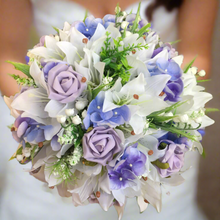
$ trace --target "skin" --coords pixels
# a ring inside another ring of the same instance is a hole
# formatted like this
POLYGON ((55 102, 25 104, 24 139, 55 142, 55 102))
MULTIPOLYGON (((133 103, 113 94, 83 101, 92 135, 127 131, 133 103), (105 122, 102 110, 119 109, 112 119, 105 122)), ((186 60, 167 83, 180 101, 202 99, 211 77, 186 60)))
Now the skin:
MULTIPOLYGON (((14 79, 7 74, 7 73, 24 75, 18 71, 16 71, 12 65, 5 62, 7 60, 25 63, 24 58, 26 54, 31 24, 33 19, 31 2, 27 0, 1 0, 0 19, 0 25, 1 29, 0 40, 1 44, 0 46, 1 50, 0 55, 0 87, 2 94, 7 96, 14 95, 19 89, 14 79)), ((210 70, 211 44, 213 28, 218 6, 218 0, 185 0, 179 12, 179 38, 181 41, 178 46, 179 54, 184 54, 184 61, 183 65, 191 61, 197 53, 199 55, 194 64, 199 70, 204 69, 207 73, 206 78, 209 76, 210 70)), ((121 9, 123 10, 132 4, 139 1, 129 0, 112 0, 106 4, 105 1, 99 0, 76 0, 75 2, 85 7, 96 17, 103 17, 104 15, 113 13, 116 5, 119 1, 121 9)))

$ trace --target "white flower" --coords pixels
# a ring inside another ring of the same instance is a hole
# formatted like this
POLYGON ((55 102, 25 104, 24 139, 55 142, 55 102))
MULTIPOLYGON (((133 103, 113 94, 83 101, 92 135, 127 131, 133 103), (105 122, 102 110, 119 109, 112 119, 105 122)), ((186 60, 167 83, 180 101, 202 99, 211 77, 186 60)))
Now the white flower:
POLYGON ((87 111, 85 109, 82 113, 82 117, 85 118, 87 114, 87 111))
POLYGON ((202 77, 203 77, 207 74, 206 73, 204 70, 200 70, 202 71, 199 71, 198 75, 202 77))
POLYGON ((127 15, 127 12, 125 11, 122 12, 124 17, 125 16, 127 15))
POLYGON ((77 115, 73 117, 72 120, 73 124, 78 125, 82 123, 82 122, 81 118, 77 115))
POLYGON ((66 120, 66 116, 64 115, 57 115, 56 117, 58 122, 62 124, 63 122, 64 124, 66 120))
POLYGON ((194 75, 197 73, 198 69, 197 67, 192 67, 189 69, 191 74, 194 75))
POLYGON ((203 119, 202 121, 202 117, 197 117, 199 118, 194 119, 196 123, 200 124, 201 122, 202 124, 203 119))
POLYGON ((74 114, 74 109, 66 109, 65 112, 67 116, 73 116, 74 114))
POLYGON ((80 100, 76 102, 75 106, 77 110, 82 110, 87 106, 88 102, 87 100, 80 100))
POLYGON ((124 20, 121 24, 121 28, 124 29, 126 29, 129 24, 129 22, 125 21, 124 20))
POLYGON ((182 115, 179 117, 179 119, 180 121, 184 123, 188 122, 189 118, 190 117, 186 114, 182 115))
POLYGON ((115 12, 116 14, 120 12, 121 10, 121 8, 117 6, 115 9, 115 12))
POLYGON ((18 161, 22 161, 23 159, 23 155, 17 155, 16 158, 18 161))
POLYGON ((27 147, 23 149, 22 152, 25 157, 30 157, 31 153, 31 148, 27 148, 27 147))

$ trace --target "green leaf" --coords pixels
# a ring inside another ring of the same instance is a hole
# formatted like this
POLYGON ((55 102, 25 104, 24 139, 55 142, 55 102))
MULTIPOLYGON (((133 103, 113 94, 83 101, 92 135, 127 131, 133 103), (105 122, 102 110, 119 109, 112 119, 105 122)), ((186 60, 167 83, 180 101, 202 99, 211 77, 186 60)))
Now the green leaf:
POLYGON ((100 86, 93 90, 92 91, 92 99, 96 99, 95 98, 98 94, 106 85, 100 85, 100 86))
POLYGON ((202 82, 206 82, 211 81, 211 79, 207 79, 205 80, 197 80, 198 83, 202 82))
POLYGON ((126 58, 124 56, 123 58, 122 56, 121 61, 125 68, 129 68, 128 62, 126 58))
POLYGON ((206 153, 203 147, 202 157, 205 158, 206 158, 206 153))
POLYGON ((85 21, 88 16, 88 10, 86 10, 85 15, 83 21, 85 24, 85 21))
POLYGON ((220 110, 216 108, 207 108, 205 111, 205 113, 214 112, 219 112, 220 110))
POLYGON ((159 159, 158 159, 155 161, 151 162, 151 163, 161 169, 168 169, 169 167, 169 163, 163 163, 159 161, 159 159))
POLYGON ((33 149, 31 151, 31 159, 33 164, 34 154, 35 156, 35 150, 36 150, 38 146, 36 144, 33 149))
POLYGON ((149 118, 150 118, 154 116, 158 116, 160 114, 170 112, 180 106, 188 101, 187 99, 186 101, 182 102, 181 101, 174 104, 166 108, 159 111, 154 112, 148 116, 146 117, 149 118))
POLYGON ((53 29, 57 32, 58 35, 59 33, 59 29, 53 26, 52 25, 53 29))
POLYGON ((180 39, 175 41, 169 42, 169 44, 173 45, 178 43, 182 41, 180 39))
POLYGON ((158 122, 165 122, 169 120, 173 119, 178 116, 152 116, 153 120, 157 121, 158 122))
POLYGON ((32 78, 32 77, 29 72, 30 68, 30 66, 26 64, 19 63, 10 61, 5 61, 11 64, 15 67, 15 69, 20 71, 24 73, 27 77, 32 78))
POLYGON ((186 65, 183 70, 185 74, 186 73, 187 73, 189 69, 189 67, 190 69, 196 59, 198 55, 196 55, 191 62, 186 65))
POLYGON ((149 31, 149 27, 152 25, 149 23, 148 24, 144 26, 138 31, 139 37, 139 38, 145 33, 149 31))
POLYGON ((134 22, 132 26, 130 31, 133 33, 135 32, 137 28, 139 23, 140 13, 141 2, 140 1, 136 15, 135 21, 134 22))

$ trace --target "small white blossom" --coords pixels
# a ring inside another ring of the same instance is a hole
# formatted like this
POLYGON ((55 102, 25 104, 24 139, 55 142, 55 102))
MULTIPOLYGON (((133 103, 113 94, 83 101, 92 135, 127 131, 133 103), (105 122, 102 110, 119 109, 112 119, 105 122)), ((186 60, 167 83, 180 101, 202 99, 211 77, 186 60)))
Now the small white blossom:
POLYGON ((196 75, 197 71, 198 73, 198 68, 196 67, 192 67, 189 69, 191 74, 194 75, 196 75))
POLYGON ((127 12, 125 11, 121 12, 123 13, 123 16, 127 16, 127 12))
POLYGON ((120 12, 121 10, 121 8, 117 6, 115 9, 115 12, 116 14, 120 12))
POLYGON ((87 114, 87 111, 85 109, 82 113, 82 117, 85 118, 87 114))
POLYGON ((199 71, 198 75, 201 77, 203 77, 207 74, 206 73, 204 70, 200 70, 202 71, 199 71))
POLYGON ((64 124, 66 120, 66 116, 62 115, 57 115, 56 117, 58 122, 62 124, 63 122, 64 124))
POLYGON ((22 161, 23 159, 23 155, 17 155, 16 158, 18 161, 22 161))
POLYGON ((124 29, 126 29, 129 24, 129 22, 125 21, 124 20, 121 24, 121 28, 124 29))
POLYGON ((86 100, 80 100, 76 102, 75 106, 77 110, 82 110, 88 105, 88 101, 86 100))
POLYGON ((200 124, 201 122, 202 124, 202 119, 203 118, 199 117, 195 119, 194 119, 196 123, 200 124))
POLYGON ((73 116, 74 114, 74 109, 66 109, 65 112, 66 115, 69 116, 73 116))
POLYGON ((179 119, 180 121, 184 123, 188 122, 189 118, 190 117, 186 114, 182 115, 179 117, 179 119))
POLYGON ((82 122, 81 118, 77 115, 73 117, 72 120, 73 124, 78 125, 82 123, 82 122))
POLYGON ((27 148, 27 147, 23 149, 22 152, 25 157, 30 157, 31 153, 31 148, 27 148))

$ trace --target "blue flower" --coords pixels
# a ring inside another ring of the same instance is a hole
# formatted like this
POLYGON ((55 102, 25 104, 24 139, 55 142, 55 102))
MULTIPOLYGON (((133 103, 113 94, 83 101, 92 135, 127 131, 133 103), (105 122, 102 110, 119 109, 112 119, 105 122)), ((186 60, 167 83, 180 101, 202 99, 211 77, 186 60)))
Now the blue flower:
POLYGON ((173 81, 169 80, 166 85, 163 91, 164 92, 166 93, 166 96, 164 100, 165 101, 177 102, 181 100, 181 97, 180 96, 183 91, 184 86, 182 81, 183 80, 179 79, 175 81, 173 81))
MULTIPOLYGON (((174 61, 170 60, 166 60, 165 58, 158 58, 156 62, 157 63, 149 63, 148 62, 147 67, 151 75, 152 76, 156 75, 167 74, 171 76, 170 80, 167 83, 163 91, 167 95, 164 100, 167 101, 176 102, 181 100, 180 95, 182 94, 184 85, 183 84, 181 77, 182 75, 182 71, 178 64, 174 61)), ((158 48, 158 51, 155 51, 155 54, 160 52, 160 48, 158 48)))
POLYGON ((108 172, 110 183, 110 189, 113 190, 117 190, 122 189, 136 185, 136 184, 133 180, 137 179, 136 178, 135 176, 130 170, 126 169, 122 168, 124 169, 118 170, 109 170, 108 172))
POLYGON ((103 20, 100 18, 95 18, 95 17, 91 15, 89 16, 85 19, 85 23, 81 21, 74 22, 73 25, 75 28, 89 39, 93 36, 99 23, 103 25, 103 20))
POLYGON ((104 19, 104 27, 107 28, 111 23, 115 23, 115 15, 108 14, 106 15, 105 15, 103 19, 104 19))
POLYGON ((130 111, 126 104, 121 107, 105 112, 103 112, 103 106, 105 95, 105 94, 102 90, 90 104, 87 111, 87 115, 83 122, 84 122, 85 128, 87 129, 91 126, 95 127, 101 125, 109 125, 115 126, 123 124, 126 122, 128 122, 130 118, 130 111))
MULTIPOLYGON (((130 28, 133 24, 135 20, 136 16, 136 14, 130 14, 126 17, 126 21, 129 22, 128 28, 129 26, 130 28)), ((142 18, 139 22, 138 27, 140 29, 148 24, 147 20, 143 19, 142 18)))
POLYGON ((111 191, 112 190, 116 190, 134 186, 136 183, 132 180, 136 180, 136 176, 141 176, 146 170, 145 163, 146 165, 146 159, 147 159, 145 155, 137 149, 137 143, 133 145, 128 147, 127 147, 124 153, 120 159, 120 160, 113 169, 108 171, 110 182, 111 191))
POLYGON ((14 138, 17 142, 22 143, 23 147, 25 147, 25 141, 29 142, 30 143, 37 143, 45 141, 45 132, 50 129, 53 129, 52 125, 44 125, 40 124, 34 120, 30 118, 26 117, 23 117, 19 116, 15 121, 15 123, 14 124, 17 129, 17 130, 12 132, 12 134, 14 138))
POLYGON ((138 144, 137 143, 133 145, 126 148, 126 149, 123 156, 122 155, 121 160, 125 160, 117 169, 124 168, 131 170, 136 176, 140 176, 145 172, 146 168, 145 166, 146 162, 146 155, 142 153, 142 152, 137 149, 138 144))

